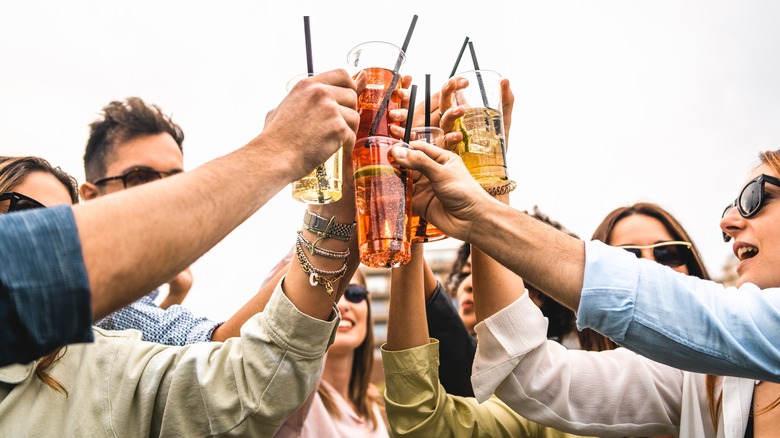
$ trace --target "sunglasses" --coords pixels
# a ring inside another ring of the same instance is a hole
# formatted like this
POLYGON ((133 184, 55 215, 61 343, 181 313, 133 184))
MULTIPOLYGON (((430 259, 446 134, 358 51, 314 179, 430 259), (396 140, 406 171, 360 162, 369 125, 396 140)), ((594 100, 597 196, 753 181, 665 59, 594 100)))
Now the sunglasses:
POLYGON ((44 208, 45 206, 38 201, 22 194, 15 192, 0 193, 0 213, 9 213, 15 211, 20 211, 39 208, 44 208))
POLYGON ((642 258, 642 249, 653 249, 653 257, 656 262, 669 267, 677 267, 685 264, 690 260, 692 244, 690 242, 676 241, 669 241, 667 242, 660 242, 655 244, 642 246, 634 245, 618 246, 633 254, 638 258, 642 258))
POLYGON ((369 293, 366 289, 359 285, 349 285, 346 289, 343 297, 352 303, 358 304, 367 299, 369 293))
MULTIPOLYGON (((722 219, 732 208, 737 207, 740 214, 743 218, 749 218, 756 215, 761 209, 767 199, 771 199, 773 197, 765 193, 765 185, 767 182, 776 186, 780 187, 780 179, 764 174, 762 174, 757 177, 746 184, 736 199, 723 210, 722 219)), ((732 238, 724 232, 722 237, 726 243, 732 238)))
POLYGON ((129 188, 134 187, 158 180, 182 172, 181 170, 176 170, 168 172, 154 170, 148 168, 134 167, 120 175, 101 178, 91 182, 96 185, 106 184, 107 183, 114 180, 122 180, 124 188, 129 188))

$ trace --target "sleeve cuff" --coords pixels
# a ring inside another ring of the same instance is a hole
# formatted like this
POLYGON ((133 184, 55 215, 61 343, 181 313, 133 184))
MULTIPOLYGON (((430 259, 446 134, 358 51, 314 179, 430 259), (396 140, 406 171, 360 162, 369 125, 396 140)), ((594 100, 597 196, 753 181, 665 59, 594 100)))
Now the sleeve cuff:
POLYGON ((510 305, 475 326, 478 340, 477 347, 477 354, 474 361, 472 376, 472 381, 475 397, 481 402, 485 401, 494 393, 495 389, 514 369, 518 361, 518 356, 522 356, 546 341, 546 337, 548 321, 530 298, 527 292, 510 305))
POLYGON ((286 275, 278 283, 264 311, 265 316, 264 323, 270 336, 280 345, 303 357, 319 357, 324 355, 334 338, 341 318, 338 309, 334 304, 331 320, 323 321, 300 312, 283 292, 281 286, 286 275))

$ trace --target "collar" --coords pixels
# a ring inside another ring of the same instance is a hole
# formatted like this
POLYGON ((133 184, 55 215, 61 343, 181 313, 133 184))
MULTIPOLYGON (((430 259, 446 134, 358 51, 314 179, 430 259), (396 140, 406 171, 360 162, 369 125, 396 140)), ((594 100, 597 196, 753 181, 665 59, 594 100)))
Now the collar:
POLYGON ((27 364, 14 364, 3 367, 0 367, 0 382, 11 384, 17 384, 27 379, 31 375, 34 368, 35 362, 31 362, 27 364))

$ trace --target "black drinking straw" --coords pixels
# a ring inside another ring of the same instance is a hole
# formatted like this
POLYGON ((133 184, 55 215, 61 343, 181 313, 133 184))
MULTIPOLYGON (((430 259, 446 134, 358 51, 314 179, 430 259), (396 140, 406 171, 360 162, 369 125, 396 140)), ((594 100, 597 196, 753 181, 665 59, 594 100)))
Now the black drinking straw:
POLYGON ((412 127, 412 122, 414 114, 414 108, 417 90, 417 86, 412 84, 411 89, 408 113, 403 141, 407 144, 410 140, 410 135, 412 127))
POLYGON ((380 106, 375 118, 373 121, 369 131, 369 136, 375 135, 379 125, 387 109, 392 93, 397 85, 400 75, 398 72, 402 63, 415 26, 418 18, 418 16, 414 15, 403 44, 395 65, 393 71, 393 78, 380 106))
MULTIPOLYGON (((307 63, 307 72, 309 77, 314 76, 311 42, 311 37, 309 16, 304 16, 304 24, 305 40, 307 63)), ((321 164, 316 167, 315 172, 317 179, 317 188, 318 202, 324 204, 325 202, 323 190, 329 189, 329 183, 327 178, 326 171, 323 164, 321 164)))
POLYGON ((454 65, 451 72, 449 76, 450 78, 454 76, 457 70, 463 54, 469 42, 469 38, 470 37, 466 36, 458 55, 454 65))
POLYGON ((430 129, 427 128, 430 127, 431 96, 430 91, 430 81, 431 75, 426 73, 425 78, 425 124, 424 122, 425 130, 425 136, 426 142, 430 143, 430 129))
POLYGON ((468 43, 475 71, 483 102, 484 106, 489 109, 489 105, 483 81, 480 72, 480 68, 478 63, 473 45, 473 43, 469 41, 468 43))
POLYGON ((303 19, 303 33, 306 39, 306 70, 309 74, 309 76, 314 76, 314 62, 311 57, 311 31, 309 28, 309 16, 304 14, 303 19))

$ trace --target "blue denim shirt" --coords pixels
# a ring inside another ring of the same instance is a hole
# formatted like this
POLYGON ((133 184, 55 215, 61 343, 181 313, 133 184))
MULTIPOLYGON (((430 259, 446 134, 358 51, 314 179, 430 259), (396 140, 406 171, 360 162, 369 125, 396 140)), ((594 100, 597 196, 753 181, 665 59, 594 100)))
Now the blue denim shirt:
POLYGON ((98 321, 95 326, 109 330, 116 330, 135 329, 141 331, 143 340, 160 344, 180 346, 201 342, 210 342, 213 332, 221 323, 215 322, 203 317, 196 317, 186 308, 175 304, 166 309, 161 308, 153 301, 159 292, 156 290, 148 295, 98 321))
POLYGON ((16 363, 26 363, 39 358, 66 344, 72 343, 91 342, 93 338, 90 290, 74 218, 70 206, 58 206, 50 208, 0 215, 0 366, 16 363))
POLYGON ((777 334, 780 317, 780 288, 760 289, 752 284, 726 288, 720 284, 685 275, 651 261, 640 259, 623 250, 610 247, 598 241, 586 242, 586 263, 577 323, 580 329, 590 327, 613 339, 619 344, 649 358, 674 367, 695 372, 725 375, 780 382, 780 338, 777 334))

